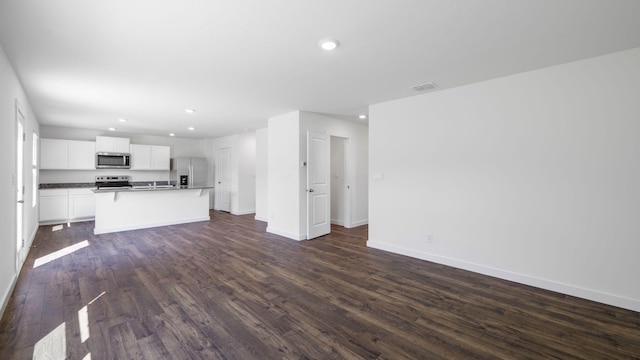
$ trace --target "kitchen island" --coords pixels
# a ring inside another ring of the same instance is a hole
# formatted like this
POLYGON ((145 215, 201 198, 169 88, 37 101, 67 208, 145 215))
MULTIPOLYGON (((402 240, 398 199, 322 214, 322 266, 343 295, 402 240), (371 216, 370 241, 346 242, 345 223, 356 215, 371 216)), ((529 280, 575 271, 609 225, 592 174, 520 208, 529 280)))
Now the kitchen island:
POLYGON ((125 189, 101 189, 95 190, 95 221, 94 234, 100 234, 178 224, 210 220, 209 211, 209 192, 212 187, 184 187, 162 186, 144 186, 125 189))

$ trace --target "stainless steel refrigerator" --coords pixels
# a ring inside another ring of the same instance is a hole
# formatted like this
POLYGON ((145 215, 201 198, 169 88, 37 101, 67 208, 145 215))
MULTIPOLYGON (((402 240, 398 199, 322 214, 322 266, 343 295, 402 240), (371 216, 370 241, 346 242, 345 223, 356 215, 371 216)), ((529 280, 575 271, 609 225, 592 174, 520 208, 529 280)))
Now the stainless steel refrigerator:
POLYGON ((207 159, 198 157, 179 157, 171 159, 171 181, 177 186, 185 186, 185 175, 186 177, 186 185, 191 186, 209 186, 208 182, 207 159))

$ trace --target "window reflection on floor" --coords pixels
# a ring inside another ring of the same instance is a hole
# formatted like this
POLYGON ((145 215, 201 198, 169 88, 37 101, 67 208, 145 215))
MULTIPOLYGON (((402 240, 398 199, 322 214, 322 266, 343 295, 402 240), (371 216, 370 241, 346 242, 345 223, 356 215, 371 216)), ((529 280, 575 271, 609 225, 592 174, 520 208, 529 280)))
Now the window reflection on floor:
POLYGON ((83 248, 89 245, 88 239, 78 243, 67 247, 47 255, 39 258, 35 260, 33 268, 36 268, 40 266, 62 257, 83 248))
POLYGON ((33 360, 66 359, 66 323, 64 322, 37 342, 34 347, 33 360))

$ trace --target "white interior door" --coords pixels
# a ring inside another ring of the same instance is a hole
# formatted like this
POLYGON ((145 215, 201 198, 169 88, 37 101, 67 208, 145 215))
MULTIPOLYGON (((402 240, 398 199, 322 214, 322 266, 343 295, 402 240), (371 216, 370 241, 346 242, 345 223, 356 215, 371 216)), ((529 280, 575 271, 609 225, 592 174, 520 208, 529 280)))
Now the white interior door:
POLYGON ((217 206, 217 210, 225 211, 229 212, 231 207, 231 188, 232 180, 231 148, 218 149, 218 155, 216 169, 218 176, 217 182, 215 188, 217 206))
POLYGON ((24 161, 24 145, 25 141, 24 122, 24 117, 19 109, 16 100, 16 185, 16 240, 16 268, 18 271, 21 267, 27 254, 25 250, 24 231, 24 161))
POLYGON ((330 179, 330 143, 328 135, 309 131, 307 134, 307 239, 311 239, 331 233, 330 220, 331 199, 330 192, 331 188, 330 179))

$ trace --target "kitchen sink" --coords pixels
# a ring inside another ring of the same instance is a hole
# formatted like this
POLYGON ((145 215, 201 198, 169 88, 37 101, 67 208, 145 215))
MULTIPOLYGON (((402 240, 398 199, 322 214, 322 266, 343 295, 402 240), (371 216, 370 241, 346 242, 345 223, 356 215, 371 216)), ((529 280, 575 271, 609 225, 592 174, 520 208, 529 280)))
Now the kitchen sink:
POLYGON ((132 189, 137 190, 146 190, 163 189, 167 189, 174 188, 174 185, 156 185, 155 187, 152 185, 144 185, 140 186, 133 186, 132 189))

